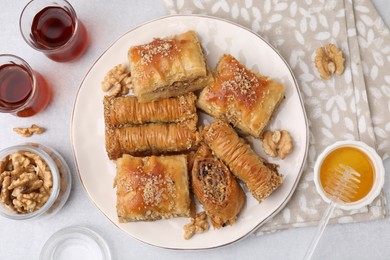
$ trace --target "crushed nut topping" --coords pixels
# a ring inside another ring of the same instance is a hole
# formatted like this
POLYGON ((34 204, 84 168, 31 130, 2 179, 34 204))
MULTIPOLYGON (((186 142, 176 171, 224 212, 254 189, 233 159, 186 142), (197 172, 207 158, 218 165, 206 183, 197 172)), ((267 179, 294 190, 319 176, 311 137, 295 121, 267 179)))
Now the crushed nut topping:
POLYGON ((230 79, 222 82, 221 85, 222 90, 224 91, 228 99, 235 99, 242 100, 246 106, 251 107, 255 103, 257 99, 257 95, 256 90, 260 87, 262 83, 258 77, 249 71, 244 67, 240 65, 238 61, 232 58, 229 68, 233 73, 233 77, 230 79))
POLYGON ((44 160, 38 155, 34 153, 25 151, 18 152, 15 152, 2 159, 0 163, 0 186, 1 190, 0 195, 0 203, 4 204, 5 207, 19 214, 23 214, 30 213, 39 209, 46 203, 51 193, 53 185, 51 170, 44 160))
POLYGON ((32 123, 31 127, 25 128, 13 128, 13 131, 18 134, 24 137, 29 137, 33 135, 34 134, 42 134, 46 129, 37 125, 33 124, 32 123))
POLYGON ((101 84, 102 88, 102 89, 105 93, 106 91, 108 96, 113 96, 124 95, 128 94, 130 88, 132 88, 130 73, 124 65, 120 64, 114 67, 105 75, 104 80, 101 84))
MULTIPOLYGON (((175 184, 171 178, 167 175, 163 174, 154 174, 153 171, 149 172, 144 171, 142 167, 139 167, 136 172, 133 172, 137 181, 139 181, 138 185, 134 185, 131 180, 125 178, 120 182, 124 183, 124 186, 127 191, 132 191, 134 186, 138 186, 141 191, 142 189, 142 197, 145 204, 149 206, 153 206, 158 208, 162 207, 162 203, 170 200, 170 198, 176 199, 176 189, 175 184)), ((169 209, 173 209, 175 205, 170 203, 168 206, 169 209)))
POLYGON ((263 135, 261 139, 262 139, 263 148, 265 153, 270 156, 272 157, 276 157, 279 155, 280 158, 283 159, 294 150, 293 149, 292 139, 288 131, 283 130, 281 131, 277 130, 273 132, 271 131, 266 131, 263 135))
POLYGON ((217 73, 215 77, 215 83, 211 87, 207 89, 206 99, 216 102, 222 102, 222 104, 229 103, 237 103, 250 109, 254 106, 259 99, 259 96, 267 94, 265 86, 268 84, 268 78, 256 74, 249 70, 233 57, 229 56, 222 58, 227 60, 226 61, 217 65, 217 73))
POLYGON ((324 47, 317 48, 315 60, 315 65, 317 69, 320 74, 321 78, 326 79, 330 79, 332 74, 342 75, 344 69, 344 65, 345 59, 344 59, 342 51, 337 48, 334 44, 329 44, 324 47))
POLYGON ((197 213, 195 218, 191 218, 191 222, 187 224, 183 227, 184 233, 184 239, 188 240, 189 239, 194 235, 197 233, 202 233, 208 230, 209 228, 209 224, 207 220, 207 217, 206 212, 202 211, 204 212, 197 213))

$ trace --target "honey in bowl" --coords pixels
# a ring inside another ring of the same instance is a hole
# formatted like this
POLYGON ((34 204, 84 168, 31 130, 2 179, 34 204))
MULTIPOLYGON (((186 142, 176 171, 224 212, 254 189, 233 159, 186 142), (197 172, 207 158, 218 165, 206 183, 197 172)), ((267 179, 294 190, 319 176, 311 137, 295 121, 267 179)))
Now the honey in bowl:
POLYGON ((324 190, 327 190, 326 184, 329 183, 328 180, 330 178, 335 178, 336 173, 338 168, 340 168, 340 165, 346 165, 352 168, 360 174, 358 186, 356 189, 356 193, 353 193, 347 202, 355 202, 360 200, 367 196, 371 190, 373 186, 375 177, 375 172, 373 163, 367 154, 360 150, 360 149, 349 146, 342 146, 330 152, 323 161, 320 168, 320 173, 319 175, 321 184, 324 190))

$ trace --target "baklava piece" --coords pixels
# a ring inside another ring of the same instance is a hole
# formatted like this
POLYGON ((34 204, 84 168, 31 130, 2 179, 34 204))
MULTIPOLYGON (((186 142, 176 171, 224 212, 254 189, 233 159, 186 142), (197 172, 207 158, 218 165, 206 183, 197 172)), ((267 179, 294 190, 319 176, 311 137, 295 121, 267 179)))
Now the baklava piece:
POLYGON ((235 223, 236 219, 244 204, 246 196, 241 187, 225 164, 212 155, 211 151, 208 146, 203 144, 199 148, 195 155, 192 173, 192 183, 193 191, 209 217, 213 226, 218 229, 227 225, 231 225, 235 223))
POLYGON ((133 125, 114 128, 106 127, 105 140, 108 157, 112 160, 114 160, 122 156, 122 154, 129 154, 137 156, 141 155, 158 155, 173 152, 179 152, 190 151, 191 149, 195 149, 199 141, 199 137, 196 126, 197 122, 197 116, 195 119, 191 119, 178 123, 170 123, 166 124, 162 123, 155 123, 139 125, 133 125))
POLYGON ((126 154, 123 157, 117 160, 117 176, 116 180, 117 186, 117 211, 119 222, 147 221, 151 221, 176 217, 190 217, 190 206, 189 185, 187 169, 187 161, 185 155, 169 156, 134 157, 126 154))
POLYGON ((193 30, 184 33, 165 38, 157 38, 147 44, 131 47, 128 54, 129 58, 133 89, 135 94, 140 102, 145 102, 170 97, 177 96, 203 88, 212 81, 212 75, 207 69, 202 49, 196 34, 193 30))
POLYGON ((258 138, 270 120, 272 115, 277 107, 284 97, 285 87, 270 78, 257 74, 249 70, 231 55, 225 54, 220 59, 217 65, 214 77, 214 81, 202 90, 197 104, 199 108, 214 117, 223 119, 227 121, 244 132, 258 138))
POLYGON ((203 134, 204 140, 208 145, 215 156, 227 165, 234 175, 245 183, 254 198, 261 202, 282 184, 283 179, 277 170, 277 165, 266 162, 263 158, 259 157, 250 147, 250 146, 241 139, 230 125, 220 120, 218 120, 209 126, 205 127, 203 134))
POLYGON ((114 160, 120 157, 125 153, 137 156, 158 155, 169 153, 186 152, 196 149, 199 139, 196 124, 197 126, 198 117, 195 103, 197 98, 192 92, 185 95, 153 101, 152 102, 140 103, 135 96, 111 97, 105 97, 104 102, 105 136, 105 141, 107 153, 110 159, 114 160))
POLYGON ((104 114, 105 122, 107 127, 119 127, 125 125, 136 125, 150 123, 162 123, 181 122, 186 120, 195 118, 197 116, 195 103, 197 98, 192 92, 186 95, 153 101, 152 102, 140 103, 135 96, 126 96, 118 97, 104 96, 104 114))

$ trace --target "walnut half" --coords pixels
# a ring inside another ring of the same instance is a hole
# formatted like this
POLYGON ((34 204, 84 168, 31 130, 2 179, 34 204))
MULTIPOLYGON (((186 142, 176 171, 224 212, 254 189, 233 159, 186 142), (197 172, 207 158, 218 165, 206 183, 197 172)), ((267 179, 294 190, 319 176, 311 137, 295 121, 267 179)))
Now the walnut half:
POLYGON ((342 51, 337 48, 334 44, 328 44, 324 47, 317 48, 315 60, 315 65, 317 69, 320 74, 321 78, 326 79, 330 79, 332 74, 342 75, 344 69, 344 65, 345 59, 344 59, 342 51))
POLYGON ((34 124, 32 124, 31 127, 23 128, 13 128, 13 131, 20 135, 24 137, 29 137, 33 135, 34 134, 43 134, 41 133, 45 132, 45 128, 39 126, 34 124))
POLYGON ((120 64, 114 67, 105 75, 104 80, 101 84, 102 88, 102 89, 105 93, 106 91, 108 96, 113 96, 124 95, 128 94, 130 88, 132 87, 130 73, 124 65, 120 64))
POLYGON ((284 130, 281 131, 277 130, 273 131, 275 132, 270 131, 266 131, 263 135, 262 137, 262 141, 264 152, 268 155, 272 157, 276 157, 279 155, 280 158, 283 159, 294 150, 293 149, 292 139, 288 131, 284 130))

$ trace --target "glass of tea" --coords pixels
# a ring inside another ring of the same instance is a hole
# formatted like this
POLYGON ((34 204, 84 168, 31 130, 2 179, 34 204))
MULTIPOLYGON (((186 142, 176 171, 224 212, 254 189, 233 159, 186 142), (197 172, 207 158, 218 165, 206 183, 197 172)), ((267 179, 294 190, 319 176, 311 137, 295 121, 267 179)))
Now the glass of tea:
POLYGON ((19 23, 22 36, 31 47, 43 53, 52 60, 59 62, 64 62, 74 60, 80 57, 86 50, 89 44, 88 35, 85 27, 82 22, 78 19, 75 11, 71 5, 65 0, 32 0, 26 5, 21 14, 19 23))
POLYGON ((5 113, 10 113, 17 116, 24 117, 31 116, 43 110, 48 104, 51 98, 51 90, 43 77, 37 72, 32 70, 26 61, 16 56, 8 54, 2 54, 0 57, 0 112, 5 113))

